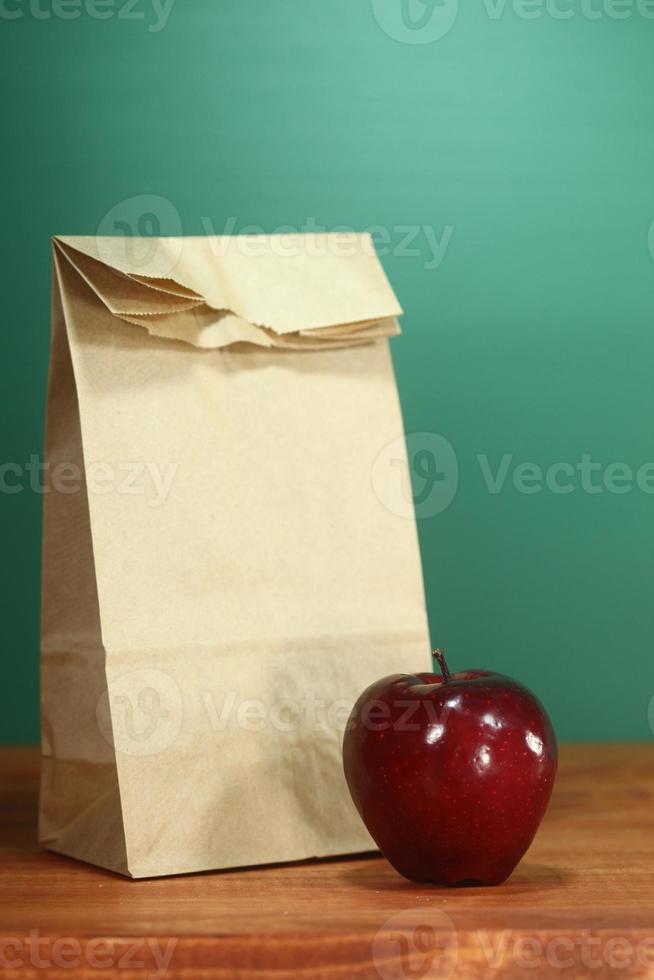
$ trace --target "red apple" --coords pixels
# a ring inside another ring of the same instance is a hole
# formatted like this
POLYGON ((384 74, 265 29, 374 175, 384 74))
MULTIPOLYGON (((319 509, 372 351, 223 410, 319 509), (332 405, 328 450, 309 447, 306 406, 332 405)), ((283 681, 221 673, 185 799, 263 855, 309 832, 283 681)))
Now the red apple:
POLYGON ((392 675, 370 686, 356 702, 346 728, 343 750, 345 776, 356 807, 378 847, 399 873, 414 881, 453 885, 463 883, 499 884, 508 878, 530 845, 549 802, 557 766, 557 747, 554 732, 542 704, 528 689, 508 677, 488 671, 470 670, 450 675, 442 651, 435 651, 442 674, 392 675))

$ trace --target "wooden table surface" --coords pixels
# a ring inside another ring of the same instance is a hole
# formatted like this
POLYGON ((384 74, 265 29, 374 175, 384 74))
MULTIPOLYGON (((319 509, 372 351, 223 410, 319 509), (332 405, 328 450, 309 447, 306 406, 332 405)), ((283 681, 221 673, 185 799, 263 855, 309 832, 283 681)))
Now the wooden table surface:
POLYGON ((378 856, 134 881, 37 849, 36 839, 38 753, 34 748, 0 749, 0 970, 8 977, 168 977, 263 978, 283 980, 288 977, 401 980, 429 977, 654 977, 654 745, 564 745, 553 801, 531 850, 508 882, 496 888, 469 887, 446 889, 406 883, 378 856))

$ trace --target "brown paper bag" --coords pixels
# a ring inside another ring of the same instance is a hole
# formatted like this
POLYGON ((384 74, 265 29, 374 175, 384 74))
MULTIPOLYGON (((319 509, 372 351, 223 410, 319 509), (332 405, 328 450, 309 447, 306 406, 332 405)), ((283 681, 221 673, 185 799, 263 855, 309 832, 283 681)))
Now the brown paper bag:
POLYGON ((246 238, 56 238, 53 243, 53 329, 47 413, 46 468, 52 484, 44 499, 42 646, 42 774, 39 840, 49 848, 137 878, 359 852, 374 847, 349 798, 341 768, 341 736, 350 707, 363 688, 385 673, 430 669, 429 646, 415 524, 384 506, 384 479, 392 495, 397 468, 370 478, 377 454, 403 432, 387 338, 398 332, 396 317, 401 311, 366 235, 289 236, 246 238))

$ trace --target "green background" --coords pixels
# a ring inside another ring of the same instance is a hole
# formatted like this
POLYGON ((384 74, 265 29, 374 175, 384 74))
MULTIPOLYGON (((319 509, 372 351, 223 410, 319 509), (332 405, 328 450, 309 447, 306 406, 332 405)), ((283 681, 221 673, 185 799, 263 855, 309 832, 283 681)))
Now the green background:
MULTIPOLYGON (((253 224, 271 232, 281 225, 384 226, 392 239, 383 263, 405 308, 404 337, 392 344, 407 432, 439 432, 453 445, 459 464, 459 490, 448 509, 418 522, 433 641, 447 647, 451 667, 490 666, 522 679, 545 700, 561 739, 649 739, 648 704, 654 690, 652 667, 654 497, 635 486, 630 493, 585 493, 578 483, 570 494, 517 492, 509 475, 500 494, 489 493, 477 457, 484 454, 494 472, 506 453, 516 462, 577 464, 584 452, 600 463, 624 462, 635 468, 654 459, 652 400, 654 368, 654 265, 647 240, 654 213, 654 8, 559 0, 565 20, 537 8, 461 3, 452 29, 432 43, 415 43, 419 29, 403 26, 401 0, 380 0, 377 17, 369 0, 176 0, 161 31, 150 0, 139 0, 128 20, 121 0, 101 8, 106 19, 43 0, 4 0, 0 22, 0 69, 4 93, 2 326, 2 460, 23 464, 41 450, 49 323, 49 235, 94 232, 114 205, 136 222, 140 195, 158 195, 171 202, 172 220, 162 211, 160 233, 221 233, 231 217, 238 232, 253 224), (452 227, 442 262, 435 269, 422 232, 406 256, 399 226, 452 227)), ((40 496, 28 489, 0 495, 4 578, 0 741, 37 740, 40 496)), ((412 0, 415 19, 448 16, 453 0, 433 11, 412 0)))

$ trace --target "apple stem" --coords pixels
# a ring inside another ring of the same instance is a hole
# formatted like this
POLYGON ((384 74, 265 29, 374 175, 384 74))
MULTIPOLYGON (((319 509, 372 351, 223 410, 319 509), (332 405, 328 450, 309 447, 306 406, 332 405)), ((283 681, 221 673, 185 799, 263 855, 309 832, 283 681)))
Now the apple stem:
POLYGON ((450 680, 451 675, 442 649, 438 648, 433 651, 433 655, 436 659, 440 668, 443 681, 445 684, 450 680))

